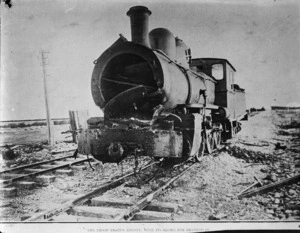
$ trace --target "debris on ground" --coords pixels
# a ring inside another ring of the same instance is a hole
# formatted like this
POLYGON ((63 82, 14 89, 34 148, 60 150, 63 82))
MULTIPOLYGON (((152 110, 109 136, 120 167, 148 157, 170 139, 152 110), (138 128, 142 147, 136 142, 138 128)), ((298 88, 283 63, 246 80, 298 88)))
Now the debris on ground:
MULTIPOLYGON (((238 194, 256 182, 255 176, 264 185, 260 187, 255 185, 245 192, 251 192, 257 189, 283 182, 288 179, 292 179, 300 173, 300 128, 280 127, 273 122, 274 114, 270 111, 264 111, 249 118, 249 121, 242 122, 242 129, 226 146, 226 150, 204 157, 201 163, 196 165, 173 184, 172 188, 159 197, 157 201, 162 202, 171 202, 178 205, 178 209, 174 216, 174 221, 198 220, 215 220, 228 221, 239 220, 243 221, 252 220, 260 221, 269 220, 285 220, 300 221, 300 182, 296 180, 292 183, 280 185, 265 193, 239 198, 238 194)), ((75 172, 73 176, 61 176, 54 182, 44 187, 39 187, 31 190, 27 189, 18 189, 18 196, 11 200, 7 198, 0 200, 1 221, 18 221, 32 215, 36 212, 40 212, 53 207, 57 207, 68 198, 84 194, 96 188, 101 184, 112 178, 117 173, 120 177, 125 170, 134 168, 134 159, 132 163, 112 164, 103 164, 93 165, 94 171, 87 165, 75 172)), ((131 181, 119 189, 104 194, 108 197, 130 200, 137 193, 141 195, 156 189, 162 184, 155 179, 150 181, 148 185, 139 185, 139 176, 135 180, 131 181)), ((15 153, 19 152, 21 156, 11 161, 18 161, 17 164, 30 163, 39 160, 55 158, 61 154, 51 154, 51 150, 44 145, 29 148, 19 145, 10 147, 15 153)), ((76 144, 57 143, 56 152, 76 148, 76 144)), ((157 174, 166 172, 162 168, 157 174)))
POLYGON ((18 166, 30 164, 53 159, 58 157, 56 156, 62 156, 63 152, 75 151, 77 145, 73 143, 63 143, 57 144, 50 148, 44 143, 38 143, 36 144, 17 145, 11 146, 7 146, 0 148, 0 153, 2 154, 1 158, 3 158, 3 162, 1 166, 3 170, 11 168, 18 166))
POLYGON ((5 147, 2 153, 2 156, 3 160, 12 160, 16 159, 19 155, 19 154, 14 152, 14 151, 10 146, 6 145, 5 146, 5 147))

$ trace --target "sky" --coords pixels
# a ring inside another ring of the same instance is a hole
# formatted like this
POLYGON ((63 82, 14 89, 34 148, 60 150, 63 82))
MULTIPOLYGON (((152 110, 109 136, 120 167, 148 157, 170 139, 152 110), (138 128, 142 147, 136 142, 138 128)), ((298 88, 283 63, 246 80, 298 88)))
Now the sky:
POLYGON ((182 39, 191 49, 193 58, 208 57, 227 58, 236 69, 235 80, 239 86, 246 89, 247 108, 254 107, 263 107, 268 108, 273 105, 285 105, 295 102, 300 102, 300 1, 294 0, 196 0, 143 0, 112 0, 108 1, 86 0, 20 0, 12 2, 13 6, 9 8, 1 3, 1 71, 0 120, 11 120, 38 119, 46 117, 43 83, 43 72, 40 51, 47 51, 46 81, 48 89, 48 99, 51 118, 68 117, 68 111, 88 109, 93 116, 99 116, 103 113, 93 102, 90 85, 93 68, 93 62, 118 38, 120 33, 129 40, 131 39, 129 18, 126 13, 130 7, 137 5, 144 5, 152 11, 149 21, 149 29, 160 27, 168 28, 176 36, 182 39))

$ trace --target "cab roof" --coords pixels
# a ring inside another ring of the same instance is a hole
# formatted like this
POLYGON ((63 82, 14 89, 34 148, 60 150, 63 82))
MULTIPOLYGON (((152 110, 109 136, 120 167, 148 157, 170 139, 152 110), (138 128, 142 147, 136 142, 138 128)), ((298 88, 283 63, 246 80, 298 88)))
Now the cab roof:
POLYGON ((235 71, 237 70, 233 67, 233 66, 227 59, 219 58, 193 58, 191 62, 191 66, 205 65, 208 61, 211 64, 225 63, 229 64, 231 68, 235 71))

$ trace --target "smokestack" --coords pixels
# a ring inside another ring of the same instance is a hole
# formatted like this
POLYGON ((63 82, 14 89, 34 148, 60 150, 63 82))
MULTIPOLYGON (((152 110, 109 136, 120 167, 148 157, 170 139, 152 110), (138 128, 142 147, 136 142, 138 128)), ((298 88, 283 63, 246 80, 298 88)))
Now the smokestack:
POLYGON ((131 7, 127 13, 127 14, 130 18, 131 24, 131 32, 132 42, 138 43, 143 45, 149 47, 148 24, 148 19, 151 14, 151 12, 147 7, 141 6, 133 6, 135 7, 131 7))

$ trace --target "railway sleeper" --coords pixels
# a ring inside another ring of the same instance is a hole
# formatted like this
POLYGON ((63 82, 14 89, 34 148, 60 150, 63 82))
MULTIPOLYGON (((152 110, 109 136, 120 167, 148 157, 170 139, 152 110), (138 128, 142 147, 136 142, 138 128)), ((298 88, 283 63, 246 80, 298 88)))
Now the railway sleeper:
MULTIPOLYGON (((102 207, 109 206, 119 208, 127 208, 133 205, 132 202, 124 200, 114 199, 106 199, 102 197, 98 197, 91 199, 89 206, 90 205, 91 206, 104 206, 102 207)), ((145 210, 162 212, 172 212, 176 213, 178 209, 178 205, 171 203, 151 203, 142 210, 145 210)))
POLYGON ((31 173, 40 172, 44 170, 44 169, 30 168, 28 168, 23 171, 26 173, 31 173))
POLYGON ((17 182, 16 185, 18 187, 29 189, 32 189, 36 187, 36 182, 28 181, 19 181, 21 182, 17 182))
MULTIPOLYGON (((72 165, 74 166, 69 166, 68 169, 64 169, 52 170, 55 171, 56 173, 70 175, 74 175, 73 169, 74 170, 84 170, 86 169, 86 165, 72 165)), ((43 168, 28 168, 23 171, 26 173, 31 173, 40 172, 44 170, 45 169, 54 168, 57 166, 55 165, 47 165, 43 168)), ((70 164, 68 163, 63 163, 66 164, 70 164)), ((48 171, 51 172, 53 171, 48 171)), ((62 163, 61 165, 63 165, 62 163)))
POLYGON ((69 167, 74 170, 86 170, 87 169, 86 165, 76 165, 69 167))
POLYGON ((89 217, 79 216, 73 215, 63 214, 61 215, 52 217, 49 221, 62 222, 99 222, 99 219, 94 217, 89 217))
POLYGON ((67 213, 72 215, 88 217, 94 217, 102 219, 112 219, 118 215, 121 211, 121 209, 108 207, 104 207, 86 206, 76 206, 67 212, 67 213))
POLYGON ((55 173, 63 175, 73 176, 74 175, 74 171, 71 169, 66 170, 68 169, 57 169, 59 170, 55 170, 55 173))
POLYGON ((16 173, 12 173, 10 174, 4 174, 0 176, 1 181, 2 180, 6 180, 14 178, 21 176, 23 176, 27 174, 16 173))
POLYGON ((68 164, 74 161, 74 159, 70 160, 60 161, 55 161, 55 165, 61 165, 68 164))
POLYGON ((3 187, 5 188, 0 188, 0 192, 2 197, 7 198, 9 198, 17 196, 17 189, 14 187, 3 187))
POLYGON ((40 165, 41 168, 45 169, 54 168, 58 166, 54 164, 53 165, 47 164, 46 164, 44 165, 40 165))
POLYGON ((43 175, 35 177, 35 181, 38 183, 43 183, 48 184, 54 182, 56 177, 51 175, 43 175))
POLYGON ((143 210, 135 214, 132 220, 172 220, 172 213, 165 212, 151 211, 145 211, 143 210))

